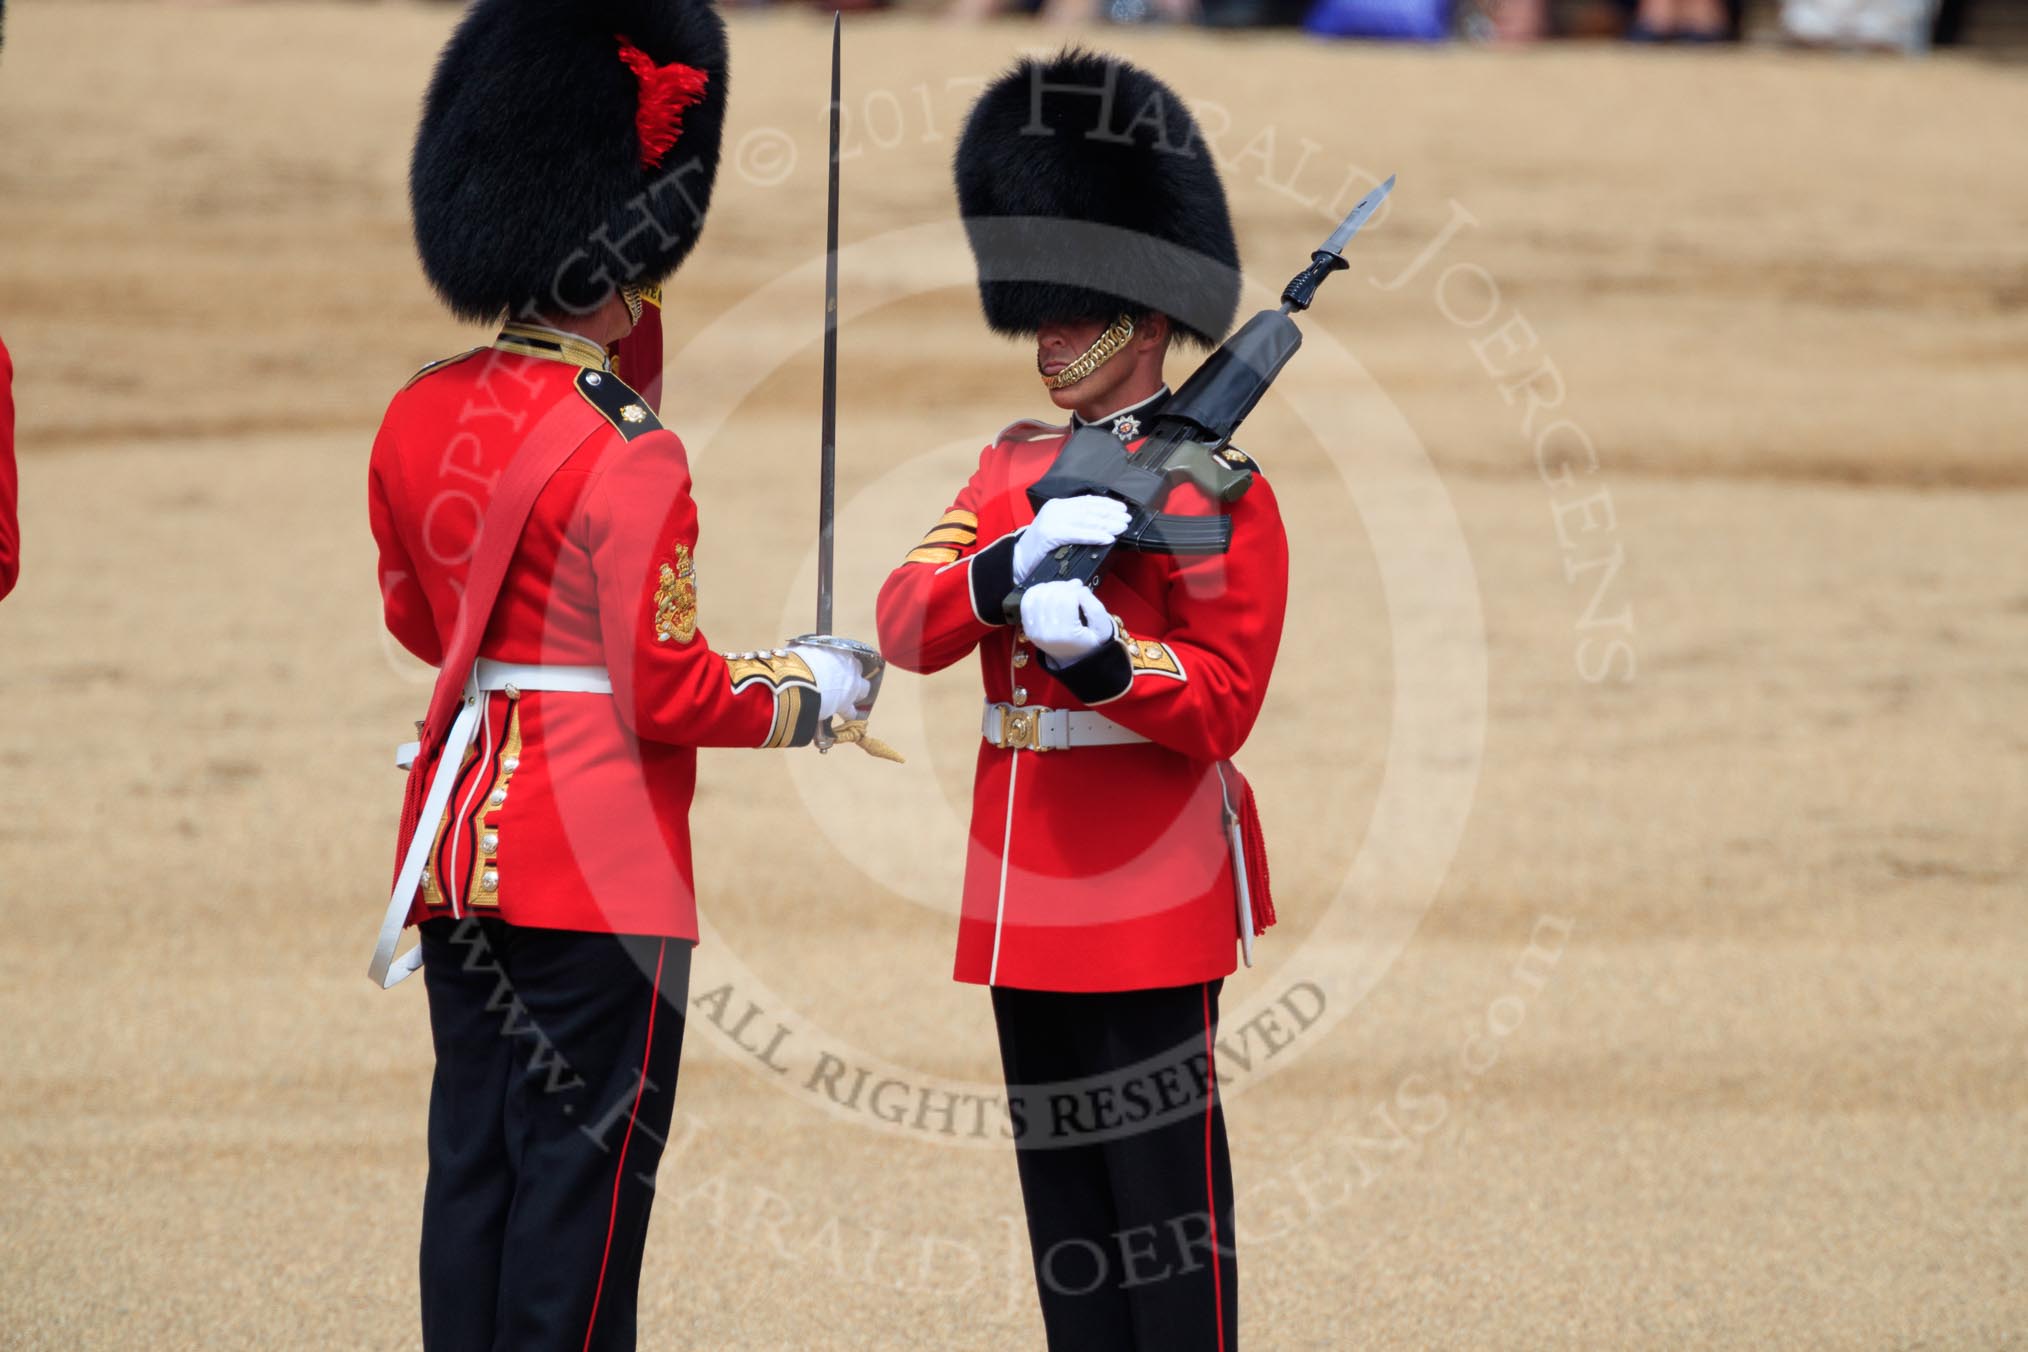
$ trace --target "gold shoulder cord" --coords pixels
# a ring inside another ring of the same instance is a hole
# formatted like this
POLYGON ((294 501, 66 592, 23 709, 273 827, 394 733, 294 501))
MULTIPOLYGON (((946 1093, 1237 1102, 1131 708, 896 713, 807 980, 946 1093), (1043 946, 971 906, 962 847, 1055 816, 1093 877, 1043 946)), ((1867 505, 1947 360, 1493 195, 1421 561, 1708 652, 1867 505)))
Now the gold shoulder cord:
POLYGON ((1060 389, 1076 383, 1089 376, 1112 357, 1130 341, 1134 332, 1134 323, 1130 315, 1121 315, 1078 357, 1053 376, 1044 377, 1044 383, 1048 389, 1060 389))

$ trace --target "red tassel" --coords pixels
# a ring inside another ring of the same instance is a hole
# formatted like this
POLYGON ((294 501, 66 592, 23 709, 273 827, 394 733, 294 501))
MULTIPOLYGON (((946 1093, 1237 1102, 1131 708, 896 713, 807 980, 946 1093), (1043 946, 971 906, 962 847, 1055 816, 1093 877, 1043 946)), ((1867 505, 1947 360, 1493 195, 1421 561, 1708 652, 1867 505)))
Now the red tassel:
POLYGON ((1277 920, 1272 900, 1267 855, 1260 817, 1252 785, 1233 762, 1229 760, 1221 763, 1220 776, 1228 803, 1236 804, 1241 840, 1240 848, 1248 883, 1255 937, 1262 936, 1277 920))
POLYGON ((620 58, 632 70, 639 88, 636 124, 642 168, 656 169, 680 137, 683 112, 703 99, 708 81, 707 72, 684 64, 659 65, 623 35, 617 37, 620 58))
POLYGON ((1275 924, 1277 918, 1272 899, 1267 855, 1260 817, 1251 783, 1244 782, 1244 801, 1242 809, 1242 838, 1247 859, 1251 897, 1257 937, 1275 924))

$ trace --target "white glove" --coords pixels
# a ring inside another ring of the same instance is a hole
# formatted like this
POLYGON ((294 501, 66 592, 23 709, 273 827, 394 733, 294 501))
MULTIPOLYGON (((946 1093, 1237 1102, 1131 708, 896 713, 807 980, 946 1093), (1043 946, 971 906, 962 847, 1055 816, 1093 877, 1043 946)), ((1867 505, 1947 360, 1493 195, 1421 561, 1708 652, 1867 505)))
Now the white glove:
POLYGON ((1065 580, 1040 584, 1025 591, 1021 606, 1022 629, 1029 641, 1059 665, 1066 665, 1092 653, 1117 635, 1113 618, 1082 582, 1065 580))
POLYGON ((1110 544, 1128 527, 1131 517, 1128 508, 1116 499, 1095 495, 1045 501, 1030 525, 1016 539, 1011 560, 1015 584, 1024 584, 1046 557, 1065 544, 1093 545, 1110 544))
POLYGON ((810 669, 818 687, 820 703, 820 719, 827 720, 842 712, 849 718, 858 716, 858 705, 872 694, 870 685, 863 675, 859 662, 846 654, 830 648, 797 644, 788 649, 801 658, 810 669))

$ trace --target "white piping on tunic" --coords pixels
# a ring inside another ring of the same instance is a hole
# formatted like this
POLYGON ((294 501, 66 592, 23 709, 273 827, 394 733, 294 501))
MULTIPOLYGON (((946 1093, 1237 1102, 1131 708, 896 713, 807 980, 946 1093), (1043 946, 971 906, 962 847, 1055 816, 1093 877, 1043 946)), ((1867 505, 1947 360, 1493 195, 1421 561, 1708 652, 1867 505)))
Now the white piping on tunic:
POLYGON ((994 941, 989 971, 988 986, 996 984, 998 962, 1000 951, 1013 827, 1014 823, 1013 810, 1020 755, 1018 748, 1010 751, 1009 782, 1006 816, 1003 838, 1002 859, 996 908, 994 941))

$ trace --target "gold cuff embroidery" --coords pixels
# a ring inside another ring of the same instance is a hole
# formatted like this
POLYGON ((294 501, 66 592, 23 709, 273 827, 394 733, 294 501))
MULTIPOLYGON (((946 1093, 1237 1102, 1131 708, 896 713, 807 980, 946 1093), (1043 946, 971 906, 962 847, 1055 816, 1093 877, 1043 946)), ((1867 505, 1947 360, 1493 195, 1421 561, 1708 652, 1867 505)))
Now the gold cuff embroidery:
POLYGON ((813 673, 801 657, 784 648, 769 651, 723 654, 727 664, 729 677, 734 693, 738 693, 754 681, 763 681, 776 689, 788 682, 800 682, 814 689, 815 681, 813 673))
POLYGON ((806 691, 803 687, 793 685, 777 689, 775 696, 775 716, 768 736, 761 745, 762 749, 779 749, 790 744, 798 724, 805 698, 816 698, 814 691, 806 691))
POLYGON ((805 699, 815 700, 817 695, 814 675, 801 657, 785 648, 766 651, 724 654, 733 691, 736 695, 756 683, 766 685, 774 694, 774 715, 767 738, 760 744, 764 750, 789 746, 797 730, 805 699))

